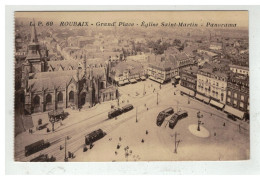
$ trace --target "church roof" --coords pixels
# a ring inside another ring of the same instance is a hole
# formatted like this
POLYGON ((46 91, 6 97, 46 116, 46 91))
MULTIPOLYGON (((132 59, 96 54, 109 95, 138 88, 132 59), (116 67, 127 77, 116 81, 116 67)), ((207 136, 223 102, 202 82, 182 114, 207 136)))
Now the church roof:
POLYGON ((32 79, 28 81, 28 86, 32 89, 30 90, 35 92, 38 91, 47 90, 51 90, 57 88, 65 88, 67 84, 71 81, 72 77, 72 76, 57 76, 52 78, 48 78, 32 79))
MULTIPOLYGON (((48 66, 52 68, 53 71, 58 71, 61 66, 64 70, 71 70, 68 68, 73 68, 71 69, 76 70, 80 64, 81 66, 82 64, 82 68, 84 68, 84 59, 81 59, 77 60, 64 60, 52 61, 48 61, 48 66)), ((102 58, 95 58, 91 59, 87 59, 86 62, 87 67, 91 66, 95 66, 97 67, 105 65, 106 61, 102 58)))
MULTIPOLYGON (((84 70, 69 70, 65 71, 44 72, 32 74, 30 74, 30 78, 31 78, 28 82, 28 84, 31 88, 32 91, 42 91, 42 89, 47 90, 45 89, 49 89, 51 90, 55 88, 65 88, 69 83, 72 80, 76 81, 81 80, 84 78, 84 70), (78 74, 76 73, 79 72, 78 74)), ((93 68, 93 78, 95 79, 99 77, 101 81, 106 79, 106 71, 102 68, 93 68)), ((90 74, 90 68, 86 70, 87 75, 87 79, 89 78, 90 74)))

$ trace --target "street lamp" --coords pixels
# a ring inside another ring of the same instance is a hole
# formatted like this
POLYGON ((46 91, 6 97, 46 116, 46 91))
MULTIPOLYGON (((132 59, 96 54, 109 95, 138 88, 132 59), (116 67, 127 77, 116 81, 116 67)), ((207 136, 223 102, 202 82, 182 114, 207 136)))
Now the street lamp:
POLYGON ((144 83, 143 96, 146 94, 145 89, 145 83, 144 83))
POLYGON ((136 124, 138 122, 137 117, 137 106, 136 109, 136 124))
POLYGON ((54 124, 56 121, 55 117, 51 115, 49 115, 49 121, 51 122, 52 126, 52 130, 54 133, 54 124))
MULTIPOLYGON (((181 135, 178 133, 176 131, 174 137, 175 135, 175 146, 174 153, 178 154, 177 153, 177 149, 178 145, 181 140, 177 140, 177 135, 181 135)), ((172 137, 174 136, 172 135, 171 135, 172 137)))
POLYGON ((200 118, 198 118, 198 124, 197 131, 200 131, 200 125, 203 125, 204 123, 203 124, 201 120, 200 122, 200 118))
POLYGON ((158 104, 158 91, 157 93, 157 106, 158 104))

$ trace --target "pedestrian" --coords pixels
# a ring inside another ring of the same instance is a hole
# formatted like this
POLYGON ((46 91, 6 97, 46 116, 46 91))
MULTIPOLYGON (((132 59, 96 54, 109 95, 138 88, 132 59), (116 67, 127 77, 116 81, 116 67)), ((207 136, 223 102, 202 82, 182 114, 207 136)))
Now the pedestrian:
POLYGON ((144 143, 144 139, 142 139, 141 142, 144 143))
POLYGON ((119 149, 120 148, 120 144, 118 142, 117 149, 119 149))
POLYGON ((146 130, 146 135, 148 135, 148 130, 146 130))
POLYGON ((223 125, 224 127, 225 125, 225 121, 223 125))
POLYGON ((85 152, 89 149, 85 146, 84 145, 83 152, 85 152))
POLYGON ((121 139, 123 138, 119 137, 119 141, 123 140, 121 139))
POLYGON ((216 136, 216 132, 214 132, 214 136, 216 136))
POLYGON ((115 153, 116 156, 118 154, 116 150, 115 153))

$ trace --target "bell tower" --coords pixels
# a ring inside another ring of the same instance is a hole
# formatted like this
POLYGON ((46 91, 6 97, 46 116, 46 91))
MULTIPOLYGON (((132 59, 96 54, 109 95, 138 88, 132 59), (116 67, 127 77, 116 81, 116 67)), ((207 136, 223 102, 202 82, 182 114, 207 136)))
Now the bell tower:
POLYGON ((40 45, 38 41, 37 33, 36 31, 35 22, 33 22, 31 34, 31 38, 30 42, 28 46, 28 53, 25 62, 24 67, 29 71, 27 72, 32 73, 43 72, 44 70, 44 63, 45 65, 40 49, 40 45))

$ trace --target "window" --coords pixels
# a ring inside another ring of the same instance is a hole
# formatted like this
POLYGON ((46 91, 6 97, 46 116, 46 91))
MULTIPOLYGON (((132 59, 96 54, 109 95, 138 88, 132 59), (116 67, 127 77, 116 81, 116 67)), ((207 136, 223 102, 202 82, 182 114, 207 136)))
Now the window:
POLYGON ((34 105, 39 105, 40 103, 40 98, 37 94, 34 98, 34 105))
POLYGON ((244 95, 241 95, 241 101, 244 101, 244 95))
POLYGON ((234 100, 233 103, 234 106, 237 106, 237 100, 234 100))
POLYGON ((63 100, 63 96, 62 92, 59 92, 58 95, 58 102, 62 102, 63 100))
POLYGON ((218 86, 218 82, 216 82, 216 86, 218 86))
POLYGON ((224 95, 225 94, 221 93, 221 101, 225 100, 224 99, 224 95))
POLYGON ((47 104, 51 104, 52 100, 52 98, 51 94, 47 94, 46 98, 46 102, 47 104))
POLYGON ((244 108, 244 103, 242 102, 240 102, 240 107, 243 108, 244 108))
POLYGON ((74 102, 74 93, 75 92, 71 91, 69 93, 69 100, 70 102, 74 102))
POLYGON ((234 98, 237 98, 237 93, 234 93, 234 98))
POLYGON ((227 102, 230 103, 230 101, 231 101, 229 97, 227 97, 227 102))

